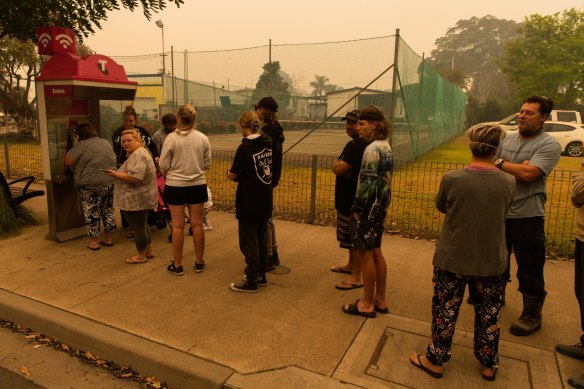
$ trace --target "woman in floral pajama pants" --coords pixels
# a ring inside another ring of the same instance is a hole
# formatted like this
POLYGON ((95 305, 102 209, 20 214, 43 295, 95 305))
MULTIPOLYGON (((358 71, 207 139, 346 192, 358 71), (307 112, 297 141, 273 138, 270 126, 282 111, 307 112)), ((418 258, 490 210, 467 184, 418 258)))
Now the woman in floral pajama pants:
POLYGON ((446 173, 442 178, 436 200, 436 208, 445 215, 444 225, 433 258, 434 271, 433 275, 434 295, 432 301, 432 313, 431 338, 424 355, 412 354, 409 359, 413 365, 435 378, 442 378, 443 364, 450 360, 452 341, 459 312, 464 296, 465 288, 468 283, 471 298, 475 300, 474 354, 482 366, 481 378, 494 382, 499 365, 498 349, 499 337, 499 317, 505 280, 503 275, 506 269, 507 257, 505 234, 505 220, 515 191, 515 178, 495 167, 492 160, 505 133, 498 125, 477 125, 466 131, 470 141, 469 147, 472 153, 471 164, 463 169, 446 173))

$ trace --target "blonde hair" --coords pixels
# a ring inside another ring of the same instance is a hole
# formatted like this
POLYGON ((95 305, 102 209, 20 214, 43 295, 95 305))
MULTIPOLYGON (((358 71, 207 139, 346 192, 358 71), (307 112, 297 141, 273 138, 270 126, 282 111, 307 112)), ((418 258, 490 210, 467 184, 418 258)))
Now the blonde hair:
POLYGON ((138 130, 134 129, 127 129, 122 131, 121 136, 122 137, 125 135, 132 135, 136 142, 140 144, 141 147, 144 147, 144 143, 142 138, 141 135, 138 130))
POLYGON ((474 157, 485 158, 491 156, 495 150, 499 147, 500 143, 507 133, 497 124, 477 124, 467 130, 466 134, 470 142, 469 146, 474 157))
POLYGON ((196 117, 196 111, 194 107, 188 104, 180 106, 177 112, 177 117, 181 118, 181 124, 188 126, 185 128, 178 128, 177 126, 176 132, 180 134, 185 135, 193 129, 196 129, 195 123, 196 117))
POLYGON ((260 129, 260 122, 257 114, 254 111, 248 110, 243 112, 241 116, 239 117, 238 122, 239 126, 243 128, 249 128, 252 133, 257 133, 260 129))

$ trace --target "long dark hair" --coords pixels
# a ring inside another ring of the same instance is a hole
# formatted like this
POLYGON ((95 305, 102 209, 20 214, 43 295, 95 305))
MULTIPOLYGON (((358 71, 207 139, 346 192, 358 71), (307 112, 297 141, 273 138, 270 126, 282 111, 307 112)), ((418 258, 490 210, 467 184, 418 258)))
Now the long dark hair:
POLYGON ((90 124, 86 123, 81 123, 74 129, 74 133, 78 136, 79 141, 85 140, 90 138, 93 137, 97 137, 98 135, 96 131, 90 124))

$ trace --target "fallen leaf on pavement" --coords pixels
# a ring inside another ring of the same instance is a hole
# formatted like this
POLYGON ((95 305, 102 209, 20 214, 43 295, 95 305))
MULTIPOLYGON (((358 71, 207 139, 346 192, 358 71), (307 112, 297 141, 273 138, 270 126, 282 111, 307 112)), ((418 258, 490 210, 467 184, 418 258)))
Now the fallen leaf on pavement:
POLYGON ((132 373, 125 373, 119 376, 122 378, 128 378, 132 376, 132 373))
POLYGON ((61 344, 61 348, 64 350, 69 351, 69 347, 65 344, 61 344))
POLYGON ((30 376, 30 374, 26 366, 21 366, 19 369, 20 373, 27 376, 30 376))

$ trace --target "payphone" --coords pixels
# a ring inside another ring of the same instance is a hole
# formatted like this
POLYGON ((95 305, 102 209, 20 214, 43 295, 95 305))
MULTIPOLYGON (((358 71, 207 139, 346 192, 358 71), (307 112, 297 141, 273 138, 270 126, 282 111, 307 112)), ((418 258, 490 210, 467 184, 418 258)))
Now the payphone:
POLYGON ((87 232, 71 170, 64 163, 65 154, 72 145, 73 137, 72 131, 79 124, 84 122, 89 123, 101 134, 100 101, 133 101, 136 93, 137 83, 128 80, 124 68, 113 60, 103 55, 95 54, 83 59, 76 55, 75 36, 73 30, 57 27, 42 27, 37 30, 39 54, 51 55, 50 59, 44 63, 40 74, 36 79, 44 177, 46 183, 48 208, 49 230, 46 238, 60 242, 84 236, 87 232))

